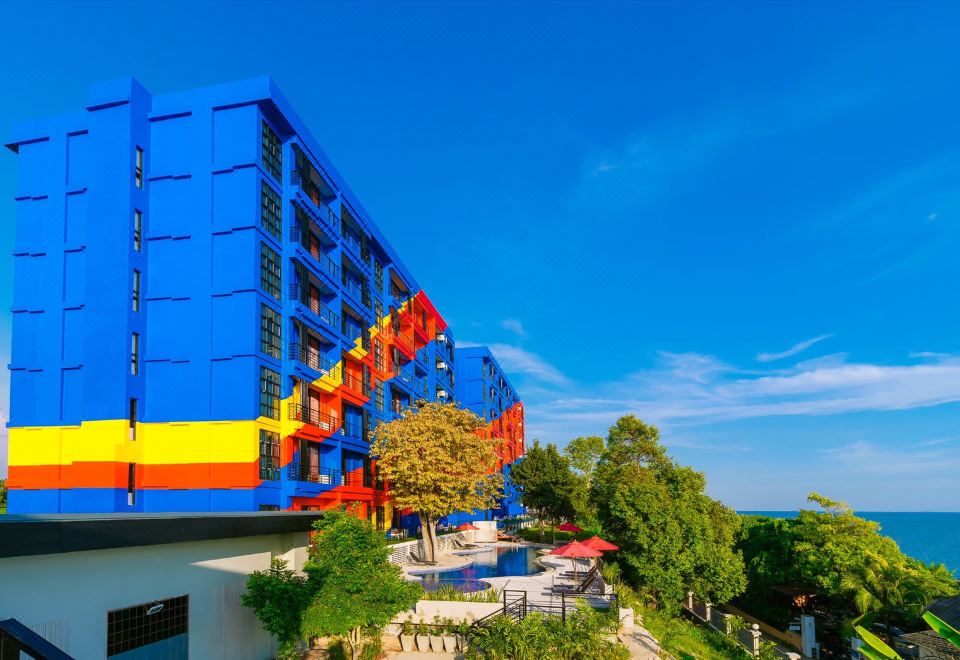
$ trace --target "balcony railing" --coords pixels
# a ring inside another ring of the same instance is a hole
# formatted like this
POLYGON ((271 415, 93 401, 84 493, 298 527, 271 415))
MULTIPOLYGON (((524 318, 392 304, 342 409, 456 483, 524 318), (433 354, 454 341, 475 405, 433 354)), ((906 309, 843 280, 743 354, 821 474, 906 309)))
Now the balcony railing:
POLYGON ((362 330, 359 328, 344 324, 342 328, 342 333, 349 342, 353 342, 361 338, 363 334, 362 330))
POLYGON ((415 359, 417 363, 421 366, 425 368, 427 367, 427 359, 426 352, 421 350, 415 353, 415 359))
POLYGON ((369 308, 372 303, 369 291, 363 287, 361 283, 343 276, 341 282, 343 289, 352 295, 364 305, 369 308))
POLYGON ((363 396, 368 396, 365 388, 364 388, 362 380, 348 373, 344 372, 343 377, 343 386, 363 396))
POLYGON ((338 426, 338 419, 302 404, 290 403, 288 406, 288 419, 313 425, 325 431, 332 431, 338 426))
POLYGON ((348 472, 343 475, 342 484, 345 486, 369 488, 373 488, 373 482, 374 482, 372 474, 364 473, 348 472))
POLYGON ((288 466, 288 480, 297 481, 336 486, 342 484, 342 477, 339 470, 328 468, 324 468, 297 461, 293 461, 288 466))
POLYGON ((410 339, 400 332, 393 332, 394 343, 407 350, 407 352, 414 352, 414 348, 413 343, 410 339))
POLYGON ((360 424, 350 423, 346 422, 342 424, 341 430, 341 434, 348 437, 358 438, 362 438, 362 428, 360 424))
POLYGON ((318 349, 314 349, 308 346, 297 343, 289 343, 288 352, 289 359, 299 361, 314 370, 322 373, 328 376, 335 376, 337 371, 338 365, 332 361, 322 356, 318 349))
POLYGON ((305 234, 309 231, 297 226, 293 226, 290 230, 290 240, 301 245, 311 256, 317 263, 320 271, 326 273, 336 281, 340 276, 340 267, 322 250, 315 253, 311 251, 309 243, 306 239, 305 234))
POLYGON ((310 297, 308 290, 297 283, 291 283, 289 292, 290 298, 295 300, 307 307, 326 324, 334 328, 337 328, 339 316, 317 298, 310 297))
POLYGON ((428 384, 427 379, 423 378, 415 378, 413 383, 413 387, 414 391, 425 396, 427 395, 428 391, 428 384))

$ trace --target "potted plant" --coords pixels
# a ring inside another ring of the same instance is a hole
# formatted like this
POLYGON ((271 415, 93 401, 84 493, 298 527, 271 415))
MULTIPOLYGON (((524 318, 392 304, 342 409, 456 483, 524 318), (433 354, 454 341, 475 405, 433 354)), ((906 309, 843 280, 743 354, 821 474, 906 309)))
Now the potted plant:
POLYGON ((430 645, 434 653, 443 653, 443 629, 440 615, 434 615, 432 622, 432 628, 430 632, 430 645))
POLYGON ((412 616, 408 616, 401 625, 400 640, 401 647, 403 652, 412 652, 414 645, 414 636, 415 628, 412 620, 412 616))
POLYGON ((468 649, 468 641, 471 624, 467 619, 464 619, 456 625, 456 630, 458 638, 460 653, 465 654, 468 649))
POLYGON ((416 628, 416 637, 415 639, 418 652, 425 653, 429 652, 430 640, 428 625, 421 619, 416 628))
POLYGON ((455 653, 457 644, 456 631, 456 626, 451 618, 444 618, 442 631, 443 633, 443 645, 446 653, 455 653))

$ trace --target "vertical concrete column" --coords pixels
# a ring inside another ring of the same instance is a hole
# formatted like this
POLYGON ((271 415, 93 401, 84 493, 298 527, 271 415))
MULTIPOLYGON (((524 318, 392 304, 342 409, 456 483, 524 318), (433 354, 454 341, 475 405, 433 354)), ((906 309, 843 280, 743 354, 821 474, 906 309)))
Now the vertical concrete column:
POLYGON ((754 657, 759 657, 760 651, 760 643, 761 633, 757 623, 751 625, 748 631, 750 635, 748 639, 750 646, 747 651, 754 657))
POLYGON ((688 590, 685 603, 688 610, 691 611, 693 610, 694 596, 694 592, 688 590))

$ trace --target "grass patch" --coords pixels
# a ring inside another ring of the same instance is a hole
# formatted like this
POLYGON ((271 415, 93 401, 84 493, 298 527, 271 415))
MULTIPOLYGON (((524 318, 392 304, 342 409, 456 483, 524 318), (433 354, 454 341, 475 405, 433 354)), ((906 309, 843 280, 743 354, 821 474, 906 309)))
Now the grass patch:
MULTIPOLYGON (((584 540, 594 535, 594 532, 586 530, 582 532, 575 533, 559 530, 555 530, 556 541, 565 543, 574 540, 584 540)), ((529 527, 518 531, 517 534, 526 541, 536 543, 541 543, 539 527, 529 527)), ((552 527, 546 526, 544 528, 543 542, 550 543, 554 537, 554 531, 552 527)))
POLYGON ((718 632, 704 628, 685 618, 672 616, 662 610, 646 608, 638 612, 642 617, 642 624, 660 643, 662 647, 680 660, 729 660, 733 658, 745 658, 750 657, 734 641, 718 632))

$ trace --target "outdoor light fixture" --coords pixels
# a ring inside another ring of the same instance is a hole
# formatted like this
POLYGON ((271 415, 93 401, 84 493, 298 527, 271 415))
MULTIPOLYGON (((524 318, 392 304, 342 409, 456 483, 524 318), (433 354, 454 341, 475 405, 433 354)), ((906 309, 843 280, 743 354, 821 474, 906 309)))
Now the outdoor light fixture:
POLYGON ((165 604, 159 602, 147 608, 146 615, 149 616, 154 615, 164 609, 165 604))

